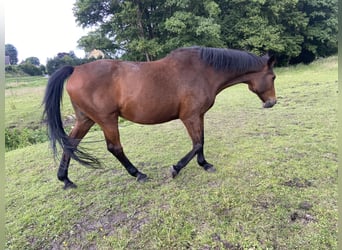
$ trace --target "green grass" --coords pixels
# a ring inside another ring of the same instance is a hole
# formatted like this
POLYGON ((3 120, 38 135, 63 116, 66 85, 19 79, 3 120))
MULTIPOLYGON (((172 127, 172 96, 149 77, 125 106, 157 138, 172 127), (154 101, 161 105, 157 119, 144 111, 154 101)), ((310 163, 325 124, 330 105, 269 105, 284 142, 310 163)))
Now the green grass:
POLYGON ((33 88, 31 87, 40 86, 44 86, 46 83, 48 78, 43 76, 10 76, 5 78, 5 89, 15 88, 28 87, 33 88))
MULTIPOLYGON (((7 151, 33 144, 36 142, 43 142, 47 140, 47 134, 42 117, 43 108, 41 104, 48 78, 40 76, 38 77, 7 77, 5 83, 5 115, 6 113, 5 125, 6 129, 5 134, 6 151, 7 151)), ((64 120, 68 121, 68 116, 73 113, 70 102, 68 98, 64 98, 63 115, 64 120)), ((68 122, 66 127, 70 129, 72 123, 68 122)))
MULTIPOLYGON (((276 69, 277 76, 276 87, 279 102, 273 109, 262 109, 260 101, 245 85, 238 85, 224 91, 218 97, 214 106, 207 114, 205 120, 205 151, 207 159, 216 166, 218 172, 210 174, 202 171, 193 160, 175 179, 170 178, 169 167, 190 150, 191 143, 182 124, 178 121, 152 126, 132 124, 120 128, 121 140, 127 155, 137 167, 150 176, 150 182, 138 184, 106 150, 101 131, 94 131, 88 134, 83 144, 104 162, 104 168, 95 170, 83 167, 72 160, 69 173, 70 178, 78 184, 78 189, 64 191, 56 177, 57 165, 53 160, 47 142, 6 152, 6 219, 7 249, 309 249, 337 249, 337 56, 314 62, 310 65, 276 69)), ((25 112, 32 112, 32 116, 27 116, 22 123, 28 120, 38 122, 39 112, 34 108, 42 102, 43 86, 35 86, 28 92, 29 85, 24 85, 16 90, 6 89, 6 105, 9 91, 14 95, 20 93, 22 102, 11 116, 7 116, 10 110, 6 107, 6 125, 18 123, 25 112)), ((72 113, 65 97, 64 116, 72 113)))
MULTIPOLYGON (((8 127, 17 127, 21 128, 26 127, 32 127, 34 128, 41 125, 42 112, 43 110, 41 105, 43 96, 45 91, 45 87, 47 83, 48 79, 44 77, 13 77, 9 78, 6 78, 5 87, 5 115, 6 113, 5 126, 8 127)), ((68 98, 64 98, 64 107, 63 114, 72 114, 72 109, 68 98)))

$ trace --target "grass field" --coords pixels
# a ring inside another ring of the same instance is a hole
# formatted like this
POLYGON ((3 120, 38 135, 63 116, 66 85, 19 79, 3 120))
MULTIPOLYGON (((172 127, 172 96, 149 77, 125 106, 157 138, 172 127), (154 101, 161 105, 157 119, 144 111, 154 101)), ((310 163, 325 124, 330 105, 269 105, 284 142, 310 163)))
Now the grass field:
MULTIPOLYGON (((71 179, 77 184, 79 188, 65 191, 56 177, 57 166, 52 157, 48 142, 28 146, 6 152, 6 249, 238 249, 337 249, 337 57, 331 57, 306 65, 277 69, 276 88, 279 102, 273 109, 262 109, 260 101, 245 85, 238 85, 226 90, 219 95, 214 106, 207 114, 205 120, 206 143, 205 150, 207 159, 216 166, 217 173, 206 173, 193 161, 174 179, 170 178, 169 168, 179 160, 192 146, 182 124, 178 121, 152 126, 145 126, 124 122, 120 129, 122 143, 128 156, 136 166, 150 177, 150 181, 143 184, 137 183, 107 151, 101 131, 94 129, 84 140, 83 145, 104 162, 104 168, 95 170, 83 167, 72 160, 69 173, 71 179)), ((6 79, 6 127, 41 127, 41 101, 47 79, 36 79, 6 79)), ((68 98, 64 98, 63 115, 67 117, 72 114, 68 98)))

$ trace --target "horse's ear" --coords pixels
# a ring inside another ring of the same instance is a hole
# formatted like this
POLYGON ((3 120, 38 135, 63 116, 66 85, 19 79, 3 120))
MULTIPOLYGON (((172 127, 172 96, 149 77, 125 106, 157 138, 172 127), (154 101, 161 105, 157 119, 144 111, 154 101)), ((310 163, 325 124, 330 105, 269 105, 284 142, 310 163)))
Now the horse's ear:
POLYGON ((267 63, 270 68, 273 67, 276 62, 276 59, 274 55, 270 56, 267 63))

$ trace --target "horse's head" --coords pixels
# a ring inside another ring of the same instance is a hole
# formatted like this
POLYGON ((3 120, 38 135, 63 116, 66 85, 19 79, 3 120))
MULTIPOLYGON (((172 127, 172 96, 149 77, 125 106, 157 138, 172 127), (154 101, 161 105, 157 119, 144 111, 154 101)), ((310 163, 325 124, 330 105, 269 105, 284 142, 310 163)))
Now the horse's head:
POLYGON ((267 59, 267 63, 265 66, 261 71, 254 73, 252 78, 247 82, 250 90, 256 94, 257 94, 260 99, 262 100, 264 109, 265 108, 270 108, 274 106, 277 102, 274 85, 274 81, 276 77, 273 71, 273 67, 275 63, 275 58, 276 57, 272 56, 271 57, 267 59))

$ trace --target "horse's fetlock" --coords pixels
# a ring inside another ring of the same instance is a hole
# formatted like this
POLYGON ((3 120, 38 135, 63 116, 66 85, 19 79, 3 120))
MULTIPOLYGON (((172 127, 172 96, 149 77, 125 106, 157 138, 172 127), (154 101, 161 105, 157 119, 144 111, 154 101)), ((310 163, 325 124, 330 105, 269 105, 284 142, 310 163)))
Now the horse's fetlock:
POLYGON ((171 166, 170 170, 172 178, 175 178, 178 174, 180 171, 181 170, 176 169, 176 167, 175 166, 171 166))
POLYGON ((62 181, 63 183, 66 177, 65 174, 58 172, 57 176, 58 180, 62 181))

